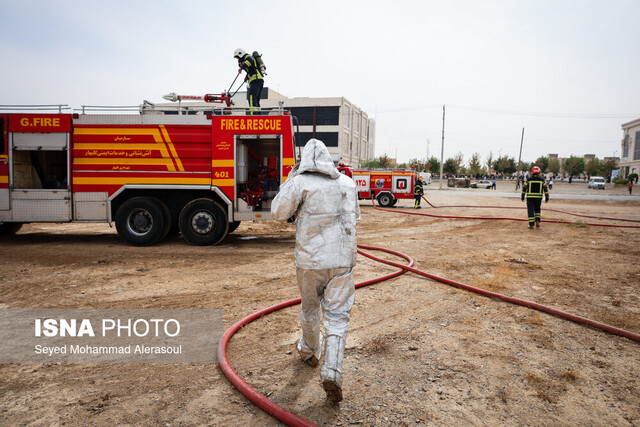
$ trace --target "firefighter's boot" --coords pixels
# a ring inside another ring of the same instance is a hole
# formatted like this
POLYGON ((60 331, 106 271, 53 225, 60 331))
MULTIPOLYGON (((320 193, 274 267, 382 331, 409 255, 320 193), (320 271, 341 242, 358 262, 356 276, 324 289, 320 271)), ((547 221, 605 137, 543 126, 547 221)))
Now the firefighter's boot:
POLYGON ((326 337, 325 347, 324 362, 321 369, 321 374, 322 384, 329 400, 333 403, 337 403, 343 400, 342 391, 342 364, 344 355, 345 343, 345 339, 335 335, 330 335, 326 337))
POLYGON ((535 225, 538 229, 540 226, 540 220, 536 220, 535 223, 535 225))
POLYGON ((306 345, 303 338, 299 339, 296 346, 298 352, 302 360, 310 366, 313 367, 317 366, 321 357, 322 351, 323 337, 321 332, 319 335, 319 342, 318 347, 315 352, 306 345))

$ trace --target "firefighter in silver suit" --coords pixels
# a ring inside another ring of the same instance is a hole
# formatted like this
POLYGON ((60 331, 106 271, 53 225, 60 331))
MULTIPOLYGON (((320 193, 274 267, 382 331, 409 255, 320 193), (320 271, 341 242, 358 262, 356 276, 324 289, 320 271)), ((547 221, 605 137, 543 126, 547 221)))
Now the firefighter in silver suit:
POLYGON ((274 219, 286 221, 295 215, 296 229, 296 244, 294 252, 298 286, 301 294, 301 307, 300 316, 302 335, 296 346, 302 360, 315 367, 321 358, 323 341, 320 326, 321 317, 325 332, 324 347, 324 359, 320 374, 323 386, 329 399, 335 403, 342 401, 342 364, 351 309, 353 305, 355 293, 353 274, 357 254, 356 224, 361 217, 355 184, 351 178, 339 173, 324 143, 312 138, 304 147, 299 165, 293 169, 273 201, 271 209, 274 219))

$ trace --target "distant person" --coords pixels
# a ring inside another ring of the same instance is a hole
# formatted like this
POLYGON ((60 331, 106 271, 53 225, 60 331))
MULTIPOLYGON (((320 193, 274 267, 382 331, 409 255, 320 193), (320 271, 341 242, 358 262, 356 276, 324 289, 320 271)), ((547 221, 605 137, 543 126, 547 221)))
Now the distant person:
POLYGON ((420 176, 417 176, 415 185, 414 190, 414 197, 415 201, 414 208, 417 209, 421 209, 420 202, 421 204, 421 199, 424 193, 423 190, 423 184, 420 176))
POLYGON ((549 181, 549 190, 551 190, 553 186, 553 179, 552 177, 549 181))
POLYGON ((545 202, 549 202, 549 195, 545 181, 540 175, 541 170, 538 166, 534 166, 531 171, 532 175, 524 185, 521 195, 521 200, 524 201, 526 196, 527 201, 528 217, 529 229, 533 229, 533 227, 540 227, 541 213, 541 205, 543 194, 544 192, 545 202))
POLYGON ((628 190, 630 195, 632 195, 633 184, 633 180, 631 180, 629 181, 628 190))
POLYGON ((496 180, 494 177, 492 180, 492 184, 491 188, 494 190, 496 190, 496 180))
POLYGON ((260 100, 261 94, 264 84, 264 77, 259 68, 253 55, 247 53, 242 49, 236 49, 234 52, 234 58, 237 59, 239 67, 238 73, 240 73, 244 70, 246 72, 245 81, 248 82, 249 87, 247 91, 247 99, 249 103, 249 109, 251 116, 255 113, 260 114, 260 100))

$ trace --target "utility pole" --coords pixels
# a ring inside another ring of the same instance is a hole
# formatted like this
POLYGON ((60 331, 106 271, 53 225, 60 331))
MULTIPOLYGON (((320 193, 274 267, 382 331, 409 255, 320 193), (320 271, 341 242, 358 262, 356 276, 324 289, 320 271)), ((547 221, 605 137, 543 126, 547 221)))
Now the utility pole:
POLYGON ((444 151, 445 125, 445 105, 443 104, 442 135, 441 155, 440 170, 440 184, 439 189, 442 190, 443 170, 443 155, 444 151))
POLYGON ((429 159, 429 151, 430 141, 428 138, 427 143, 427 160, 426 158, 427 162, 429 159))
POLYGON ((520 189, 519 188, 520 179, 521 167, 521 157, 523 142, 524 132, 525 128, 523 127, 522 131, 520 149, 519 153, 519 157, 517 171, 517 177, 516 190, 520 189))

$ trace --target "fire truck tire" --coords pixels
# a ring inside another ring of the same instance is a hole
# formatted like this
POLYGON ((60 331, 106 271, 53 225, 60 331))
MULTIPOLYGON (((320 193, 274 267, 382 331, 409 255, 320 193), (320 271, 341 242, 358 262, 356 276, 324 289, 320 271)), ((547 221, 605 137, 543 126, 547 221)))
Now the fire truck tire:
POLYGON ((168 236, 172 229, 173 225, 173 217, 170 210, 167 206, 163 201, 156 199, 152 200, 156 201, 161 208, 163 213, 164 223, 164 228, 161 236, 158 241, 159 242, 163 240, 168 236))
POLYGON ((16 233, 22 227, 23 223, 17 222, 6 222, 0 224, 0 235, 12 235, 16 233))
POLYGON ((149 246, 154 244, 161 239, 165 230, 165 214, 159 200, 145 197, 134 197, 124 202, 117 210, 115 219, 117 232, 124 240, 133 245, 138 246, 149 246))
POLYGON ((228 233, 231 233, 237 229, 241 222, 242 221, 236 221, 229 223, 229 229, 228 233))
POLYGON ((385 207, 391 207, 393 204, 395 199, 391 194, 387 193, 380 193, 377 199, 380 206, 385 207))
POLYGON ((211 245, 215 245, 221 242, 228 235, 229 226, 225 209, 219 204, 210 199, 204 198, 191 201, 182 209, 179 219, 179 227, 184 239, 191 244, 200 246, 211 245))

